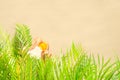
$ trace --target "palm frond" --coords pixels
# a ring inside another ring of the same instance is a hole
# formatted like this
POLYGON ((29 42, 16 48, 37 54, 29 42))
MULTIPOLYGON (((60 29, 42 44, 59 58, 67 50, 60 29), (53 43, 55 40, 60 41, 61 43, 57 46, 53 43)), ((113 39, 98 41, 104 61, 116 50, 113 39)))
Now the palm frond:
POLYGON ((66 54, 58 58, 58 57, 49 57, 44 60, 40 58, 41 59, 37 59, 33 57, 30 57, 30 55, 27 55, 27 53, 30 47, 32 42, 32 38, 30 34, 30 29, 25 25, 21 24, 17 24, 16 27, 16 31, 14 36, 12 40, 9 35, 1 30, 0 33, 0 80, 120 80, 120 61, 118 57, 115 62, 111 62, 111 59, 105 60, 104 57, 100 57, 99 54, 96 58, 94 55, 88 55, 86 51, 80 46, 73 43, 72 44, 71 49, 66 52, 66 54))
POLYGON ((25 56, 25 55, 29 49, 29 47, 30 47, 32 42, 30 41, 32 41, 32 37, 31 37, 29 28, 25 25, 21 24, 23 25, 20 24, 17 24, 16 26, 16 30, 13 40, 13 47, 15 56, 21 55, 19 56, 25 56))

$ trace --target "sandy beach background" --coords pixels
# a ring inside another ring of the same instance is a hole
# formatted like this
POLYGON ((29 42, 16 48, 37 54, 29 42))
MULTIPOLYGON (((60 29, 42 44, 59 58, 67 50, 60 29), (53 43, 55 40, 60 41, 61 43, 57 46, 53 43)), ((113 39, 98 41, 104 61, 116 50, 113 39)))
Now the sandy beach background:
POLYGON ((0 0, 0 25, 8 32, 12 35, 14 33, 15 25, 16 23, 20 23, 28 25, 30 27, 32 36, 35 37, 39 37, 49 43, 51 52, 59 55, 61 50, 62 49, 64 53, 68 47, 69 49, 73 40, 76 43, 80 43, 87 52, 90 53, 98 54, 103 55, 107 58, 108 57, 112 57, 116 55, 120 56, 120 1, 118 0, 0 0))

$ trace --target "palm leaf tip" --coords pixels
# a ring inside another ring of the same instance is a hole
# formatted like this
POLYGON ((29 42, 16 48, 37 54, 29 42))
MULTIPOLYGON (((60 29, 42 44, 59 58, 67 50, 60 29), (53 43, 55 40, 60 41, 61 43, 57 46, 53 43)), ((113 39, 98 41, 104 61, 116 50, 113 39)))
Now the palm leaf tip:
POLYGON ((27 53, 27 51, 28 51, 30 47, 32 42, 32 38, 30 33, 30 29, 28 28, 29 27, 23 24, 17 24, 16 26, 16 30, 13 40, 13 47, 15 55, 21 55, 27 53))

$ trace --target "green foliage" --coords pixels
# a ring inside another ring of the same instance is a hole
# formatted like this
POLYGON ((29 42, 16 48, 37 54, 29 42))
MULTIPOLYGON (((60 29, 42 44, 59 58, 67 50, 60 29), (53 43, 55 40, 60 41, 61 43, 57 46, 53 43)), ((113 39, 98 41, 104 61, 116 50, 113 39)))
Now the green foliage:
POLYGON ((17 24, 16 27, 16 31, 15 35, 13 39, 13 48, 15 56, 21 55, 19 56, 25 56, 25 55, 29 49, 29 48, 31 45, 32 37, 31 37, 29 28, 25 25, 23 25, 17 24))
POLYGON ((103 56, 102 59, 99 55, 98 58, 95 58, 94 55, 88 55, 83 48, 78 45, 78 46, 73 43, 71 49, 67 51, 65 55, 63 55, 60 57, 54 57, 46 58, 45 61, 42 59, 37 59, 29 56, 27 53, 31 45, 32 38, 31 37, 29 28, 25 25, 22 25, 20 24, 16 26, 16 31, 14 36, 13 39, 10 39, 9 35, 1 30, 0 33, 0 80, 120 80, 120 61, 118 57, 115 62, 111 62, 110 59, 106 60, 105 61, 103 56))

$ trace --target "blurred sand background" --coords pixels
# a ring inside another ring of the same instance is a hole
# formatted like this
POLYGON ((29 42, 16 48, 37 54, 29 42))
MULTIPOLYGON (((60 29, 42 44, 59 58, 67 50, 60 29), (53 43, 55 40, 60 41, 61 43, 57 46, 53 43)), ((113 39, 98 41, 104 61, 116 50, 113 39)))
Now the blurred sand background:
POLYGON ((80 43, 87 52, 90 53, 99 54, 104 55, 107 59, 107 57, 111 57, 115 55, 119 55, 120 57, 120 0, 0 0, 0 25, 8 32, 12 35, 14 32, 16 22, 17 23, 22 23, 27 25, 30 26, 32 36, 35 37, 39 37, 44 40, 47 41, 50 45, 51 52, 59 55, 62 48, 64 53, 67 47, 69 49, 73 40, 76 43, 80 43))

